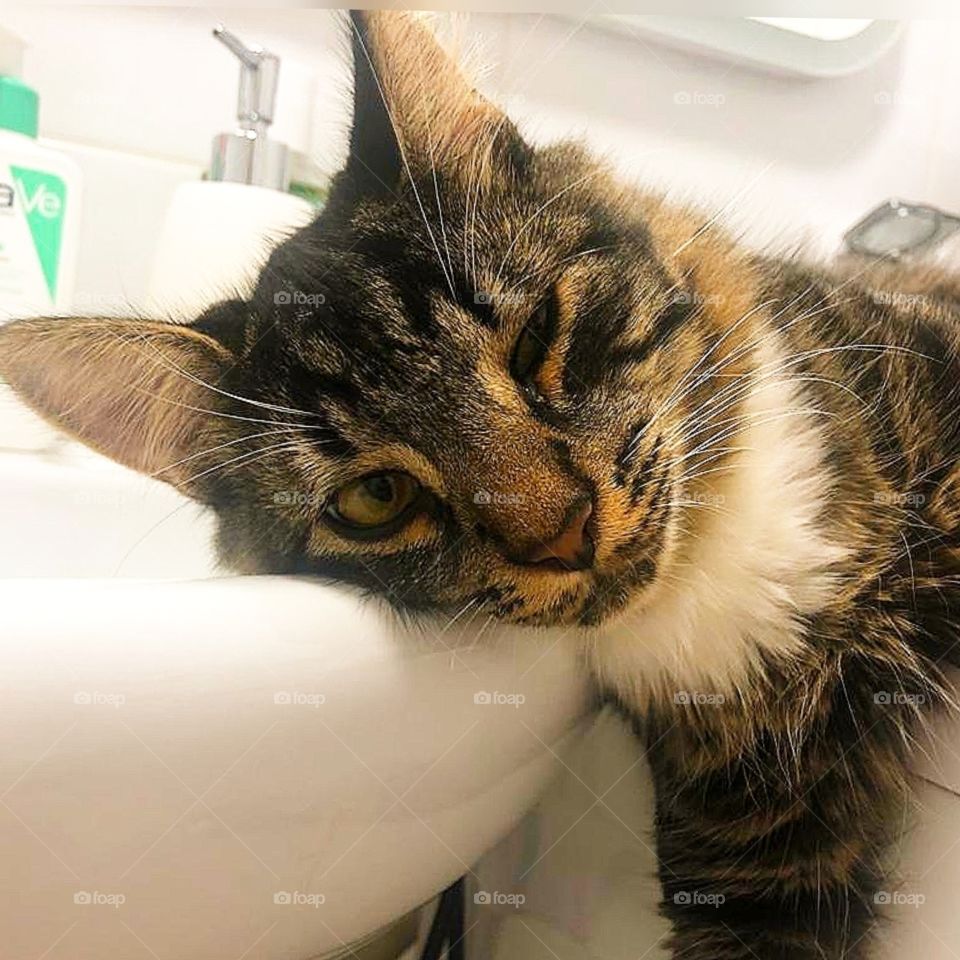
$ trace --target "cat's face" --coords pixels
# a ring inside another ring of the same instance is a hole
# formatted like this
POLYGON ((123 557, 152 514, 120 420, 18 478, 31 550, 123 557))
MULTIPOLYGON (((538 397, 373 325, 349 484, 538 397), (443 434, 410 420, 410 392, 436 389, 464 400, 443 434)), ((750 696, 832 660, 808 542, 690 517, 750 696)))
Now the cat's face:
MULTIPOLYGON (((664 436, 677 417, 668 416, 645 430, 681 368, 656 347, 690 317, 682 283, 653 256, 646 229, 603 196, 603 173, 572 150, 530 154, 521 173, 510 171, 483 187, 475 214, 459 184, 442 184, 443 230, 431 216, 438 252, 410 189, 402 201, 362 199, 335 218, 328 214, 276 253, 260 281, 246 355, 229 391, 312 414, 277 417, 304 426, 299 445, 245 467, 243 499, 253 499, 261 513, 235 520, 225 512, 225 541, 236 562, 258 568, 255 531, 238 536, 245 522, 256 529, 266 513, 282 514, 304 541, 295 568, 359 582, 404 606, 476 607, 514 621, 539 623, 597 619, 652 580, 671 537, 674 470, 668 465, 679 446, 664 436)), ((437 198, 429 175, 416 182, 426 208, 434 212, 437 198)), ((286 434, 259 443, 290 440, 286 434)))
POLYGON ((696 229, 638 195, 618 189, 605 170, 576 147, 531 150, 502 115, 471 91, 422 26, 399 14, 377 14, 355 18, 356 100, 350 158, 318 220, 275 250, 250 301, 220 304, 177 340, 172 328, 119 329, 94 320, 65 337, 53 327, 25 326, 7 335, 8 355, 22 358, 5 374, 35 405, 102 450, 177 484, 218 511, 221 549, 229 564, 245 572, 312 573, 361 585, 407 611, 443 609, 531 624, 599 623, 646 593, 664 572, 682 528, 704 437, 689 427, 717 387, 697 364, 711 347, 734 375, 738 337, 719 333, 750 304, 750 293, 731 284, 721 250, 708 247, 695 269, 675 251, 696 229), (62 410, 82 387, 88 397, 91 362, 112 366, 122 388, 87 401, 92 411, 62 410), (61 381, 38 388, 16 372, 53 343, 61 353, 61 381), (136 415, 145 421, 138 433, 124 431, 136 415))

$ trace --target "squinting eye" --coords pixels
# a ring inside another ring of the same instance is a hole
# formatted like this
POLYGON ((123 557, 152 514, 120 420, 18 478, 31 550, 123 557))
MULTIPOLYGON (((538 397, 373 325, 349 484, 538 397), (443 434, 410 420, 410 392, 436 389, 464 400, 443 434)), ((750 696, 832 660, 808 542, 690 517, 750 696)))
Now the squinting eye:
POLYGON ((510 363, 510 372, 514 379, 524 388, 539 390, 536 380, 537 374, 546 357, 550 345, 555 333, 554 299, 550 297, 540 305, 521 331, 514 345, 510 363))
POLYGON ((370 533, 397 522, 415 501, 421 489, 417 481, 407 473, 392 471, 367 475, 349 483, 336 492, 327 505, 326 512, 335 523, 349 531, 353 530, 363 533, 370 533))

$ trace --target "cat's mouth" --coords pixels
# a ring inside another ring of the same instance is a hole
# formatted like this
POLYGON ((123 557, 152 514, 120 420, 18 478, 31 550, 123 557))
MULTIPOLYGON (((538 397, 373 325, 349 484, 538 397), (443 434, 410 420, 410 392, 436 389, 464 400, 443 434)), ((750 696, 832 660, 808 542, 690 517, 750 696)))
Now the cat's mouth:
POLYGON ((552 590, 549 597, 508 588, 492 588, 485 592, 488 596, 496 595, 484 605, 486 612, 497 619, 511 624, 540 627, 569 626, 594 627, 623 611, 654 576, 656 567, 644 565, 638 567, 629 578, 622 575, 590 573, 571 574, 568 578, 571 582, 552 590))
POLYGON ((654 541, 649 541, 643 554, 618 563, 615 567, 606 567, 556 573, 540 584, 532 583, 488 588, 477 597, 487 612, 502 621, 515 624, 544 627, 559 626, 596 627, 621 613, 639 597, 658 576, 661 538, 657 536, 654 541))
MULTIPOLYGON (((669 482, 665 476, 650 492, 647 508, 641 520, 613 546, 605 546, 601 534, 596 545, 596 560, 588 568, 576 570, 559 570, 551 575, 540 574, 534 582, 524 583, 521 589, 514 589, 495 606, 494 615, 509 622, 542 626, 571 626, 597 627, 621 613, 642 595, 657 578, 663 564, 672 510, 669 506, 669 482)), ((595 535, 603 528, 603 522, 594 527, 595 535)))
POLYGON ((589 627, 598 626, 624 611, 655 578, 657 573, 657 565, 655 561, 645 558, 634 565, 625 573, 599 575, 594 578, 590 592, 576 621, 582 626, 589 627))
POLYGON ((486 586, 454 605, 512 624, 540 627, 597 627, 622 613, 643 596, 658 577, 666 559, 674 513, 669 475, 648 469, 636 472, 645 482, 624 483, 621 488, 633 492, 630 499, 609 491, 594 500, 589 519, 581 531, 590 542, 589 559, 578 563, 492 564, 486 586))

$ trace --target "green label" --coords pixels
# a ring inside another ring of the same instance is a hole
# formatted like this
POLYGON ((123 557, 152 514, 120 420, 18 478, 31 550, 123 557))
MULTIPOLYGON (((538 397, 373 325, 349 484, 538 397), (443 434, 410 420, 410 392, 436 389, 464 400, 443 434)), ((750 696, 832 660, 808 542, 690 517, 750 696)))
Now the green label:
POLYGON ((66 199, 66 188, 63 180, 51 173, 10 165, 18 197, 23 208, 42 270, 51 298, 55 298, 56 294, 66 199))

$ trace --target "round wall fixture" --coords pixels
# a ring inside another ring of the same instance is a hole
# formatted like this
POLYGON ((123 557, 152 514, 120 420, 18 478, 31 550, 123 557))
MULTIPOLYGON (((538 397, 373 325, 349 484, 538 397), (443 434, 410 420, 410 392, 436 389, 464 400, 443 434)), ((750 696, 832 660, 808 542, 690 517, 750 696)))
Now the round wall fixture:
POLYGON ((594 18, 591 23, 599 27, 637 38, 657 40, 670 46, 780 74, 825 78, 843 76, 863 70, 878 59, 893 46, 901 30, 900 21, 871 19, 674 17, 613 14, 594 18))

